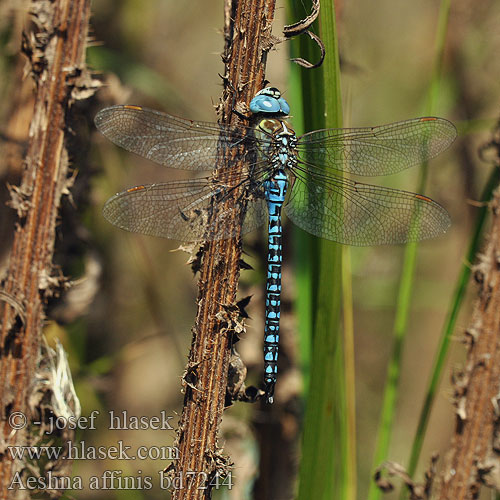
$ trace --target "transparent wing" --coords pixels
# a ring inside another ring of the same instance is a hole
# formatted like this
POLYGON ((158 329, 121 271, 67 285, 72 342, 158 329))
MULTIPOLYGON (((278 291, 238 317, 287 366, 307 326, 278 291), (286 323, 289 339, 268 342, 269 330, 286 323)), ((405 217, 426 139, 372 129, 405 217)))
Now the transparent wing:
POLYGON ((96 127, 111 141, 129 151, 167 167, 191 170, 214 170, 217 157, 217 150, 221 133, 226 146, 234 146, 243 140, 242 134, 214 123, 192 121, 169 115, 165 113, 136 106, 125 105, 108 107, 98 112, 95 118, 96 127))
POLYGON ((395 173, 407 168, 420 164, 429 159, 434 157, 449 147, 456 137, 457 133, 454 125, 445 119, 432 117, 423 117, 374 127, 343 129, 325 129, 307 133, 299 138, 297 147, 299 160, 308 171, 325 174, 330 170, 344 171, 358 175, 374 176, 395 173))
POLYGON ((330 178, 326 181, 314 182, 309 177, 305 183, 301 177, 297 177, 285 209, 287 216, 298 226, 314 235, 341 243, 361 246, 379 244, 395 244, 432 238, 445 232, 450 225, 450 218, 445 209, 432 200, 424 196, 404 191, 364 184, 341 178, 330 178))
MULTIPOLYGON (((212 215, 214 205, 223 202, 225 198, 235 193, 231 187, 220 184, 215 184, 212 178, 189 180, 138 186, 117 194, 109 199, 104 206, 103 215, 110 222, 123 230, 188 242, 229 238, 235 236, 238 223, 232 220, 232 210, 224 210, 218 209, 216 217, 212 215)), ((249 232, 263 223, 266 219, 266 207, 263 195, 258 189, 253 189, 251 193, 247 193, 234 201, 235 210, 240 210, 244 215, 242 233, 249 232)))

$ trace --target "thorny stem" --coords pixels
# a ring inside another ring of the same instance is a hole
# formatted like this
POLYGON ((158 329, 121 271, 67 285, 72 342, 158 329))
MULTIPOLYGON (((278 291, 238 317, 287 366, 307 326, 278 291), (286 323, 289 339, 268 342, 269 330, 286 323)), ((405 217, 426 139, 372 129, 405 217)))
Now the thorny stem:
MULTIPOLYGON (((449 451, 446 455, 446 466, 442 476, 440 491, 436 498, 453 500, 478 498, 482 484, 498 486, 498 429, 500 418, 500 239, 500 188, 496 188, 490 207, 492 214, 492 224, 485 251, 479 257, 474 270, 474 278, 479 287, 478 298, 473 311, 471 323, 466 332, 465 341, 468 347, 467 359, 463 371, 455 376, 454 385, 456 413, 455 420, 455 431, 449 451)), ((493 168, 500 168, 500 143, 497 138, 495 145, 497 152, 497 165, 493 168)))
MULTIPOLYGON (((169 468, 171 476, 184 480, 184 487, 174 490, 172 498, 176 500, 210 498, 212 486, 211 481, 216 475, 223 477, 229 471, 229 464, 218 449, 217 439, 224 406, 232 339, 237 316, 234 312, 241 252, 240 236, 230 239, 209 242, 205 245, 199 283, 198 308, 185 380, 186 392, 183 411, 179 425, 177 445, 180 458, 169 468)), ((223 57, 225 68, 223 95, 219 109, 222 123, 236 125, 240 122, 239 113, 232 112, 248 103, 256 92, 263 87, 266 56, 274 42, 271 36, 271 26, 274 14, 275 0, 226 0, 224 25, 225 47, 223 57)), ((241 152, 230 150, 222 161, 231 163, 231 173, 243 168, 242 160, 233 164, 235 158, 241 152)), ((225 224, 241 225, 237 211, 233 210, 233 220, 224 219, 225 224)), ((225 205, 216 209, 227 210, 225 205)))
MULTIPOLYGON (((68 156, 67 141, 70 127, 67 123, 70 107, 75 100, 83 97, 86 89, 84 61, 90 11, 90 0, 32 0, 29 6, 33 21, 32 29, 24 36, 23 50, 28 57, 36 85, 35 103, 24 173, 21 186, 12 191, 12 205, 17 211, 19 219, 15 232, 8 271, 0 289, 0 387, 2 419, 1 431, 2 447, 0 455, 0 499, 14 498, 18 492, 8 489, 14 473, 23 469, 23 462, 13 460, 5 448, 10 445, 27 444, 27 429, 16 431, 9 425, 9 417, 14 412, 21 412, 30 418, 32 410, 29 404, 36 369, 40 356, 41 332, 44 320, 44 301, 58 284, 52 268, 56 221, 61 198, 67 192, 72 182, 68 170, 68 156)), ((85 97, 92 94, 91 89, 85 97)))

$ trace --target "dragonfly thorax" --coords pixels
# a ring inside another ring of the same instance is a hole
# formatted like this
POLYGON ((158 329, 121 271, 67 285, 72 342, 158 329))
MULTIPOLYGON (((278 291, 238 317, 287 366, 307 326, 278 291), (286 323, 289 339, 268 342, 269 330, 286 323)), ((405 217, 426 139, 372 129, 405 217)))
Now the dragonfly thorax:
POLYGON ((294 167, 297 163, 297 153, 296 149, 297 139, 294 131, 291 127, 285 120, 273 119, 264 119, 259 122, 258 129, 263 132, 259 136, 266 136, 267 150, 263 152, 272 167, 272 174, 270 177, 274 176, 277 170, 286 170, 294 167))

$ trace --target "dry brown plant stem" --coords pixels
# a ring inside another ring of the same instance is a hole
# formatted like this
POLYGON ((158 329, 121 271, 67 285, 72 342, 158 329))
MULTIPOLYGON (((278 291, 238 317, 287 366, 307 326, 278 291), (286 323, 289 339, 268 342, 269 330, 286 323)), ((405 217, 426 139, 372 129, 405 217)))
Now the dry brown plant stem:
MULTIPOLYGON (((173 477, 184 480, 183 487, 173 491, 173 500, 210 498, 213 479, 216 475, 224 476, 228 471, 229 465, 218 449, 217 440, 224 407, 233 329, 231 308, 235 304, 241 252, 241 242, 239 236, 231 239, 210 242, 205 245, 199 284, 198 307, 186 378, 186 394, 178 434, 179 460, 174 463, 170 472, 173 477)), ((233 110, 243 110, 257 91, 263 87, 266 55, 274 43, 271 33, 275 4, 275 0, 226 0, 224 29, 225 45, 223 56, 225 67, 223 95, 219 110, 222 123, 238 124, 241 119, 233 110)), ((235 156, 242 152, 231 151, 223 161, 230 161, 232 173, 242 168, 242 162, 233 164, 235 156)), ((234 222, 225 219, 225 223, 242 224, 234 210, 234 222)))
POLYGON ((498 487, 498 476, 500 469, 500 449, 498 445, 498 437, 500 418, 500 229, 500 188, 496 188, 491 204, 492 224, 486 249, 479 259, 479 263, 475 269, 474 276, 479 288, 478 299, 474 308, 471 324, 466 333, 468 349, 466 365, 463 371, 455 377, 455 394, 456 416, 455 430, 450 449, 446 456, 446 465, 441 482, 439 494, 435 498, 454 500, 461 500, 478 498, 481 485, 486 484, 498 487))
POLYGON ((26 444, 27 429, 16 431, 9 424, 8 417, 14 412, 23 412, 30 419, 29 398, 40 350, 41 333, 45 317, 44 313, 45 299, 59 283, 52 266, 56 223, 61 197, 66 194, 71 183, 68 167, 67 137, 71 132, 67 122, 71 105, 79 96, 84 69, 84 61, 90 11, 90 0, 32 0, 29 7, 33 24, 31 29, 24 35, 23 50, 28 57, 31 71, 36 84, 34 113, 31 124, 23 178, 19 188, 12 189, 12 206, 17 210, 18 216, 8 270, 0 293, 0 386, 2 417, 2 446, 0 452, 0 499, 10 498, 17 493, 7 489, 14 474, 24 466, 18 461, 13 461, 5 448, 10 445, 26 444))

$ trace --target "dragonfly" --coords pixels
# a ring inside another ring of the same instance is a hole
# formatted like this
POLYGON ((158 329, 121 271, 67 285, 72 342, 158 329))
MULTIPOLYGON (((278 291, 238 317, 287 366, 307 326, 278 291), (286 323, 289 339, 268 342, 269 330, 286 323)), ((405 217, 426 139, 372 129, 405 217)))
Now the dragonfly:
POLYGON ((424 195, 359 182, 350 176, 375 176, 392 174, 423 163, 447 149, 456 138, 456 129, 450 121, 435 117, 423 117, 373 127, 315 130, 298 137, 287 120, 291 108, 278 89, 268 86, 256 94, 249 105, 251 123, 236 127, 185 119, 135 105, 112 106, 99 111, 95 118, 96 127, 116 145, 166 167, 195 171, 213 171, 210 176, 137 186, 114 195, 104 204, 103 215, 108 221, 123 230, 187 242, 197 242, 230 238, 253 230, 268 221, 268 248, 264 340, 264 389, 266 401, 272 404, 277 379, 282 257, 282 211, 298 226, 313 235, 340 243, 359 246, 402 243, 427 239, 443 234, 450 225, 450 216, 441 205, 424 195), (234 169, 230 162, 220 160, 230 148, 244 148, 246 168, 234 169), (234 202, 221 207, 232 195, 234 202), (236 220, 234 210, 240 211, 236 220), (234 220, 241 221, 237 228, 234 220))

